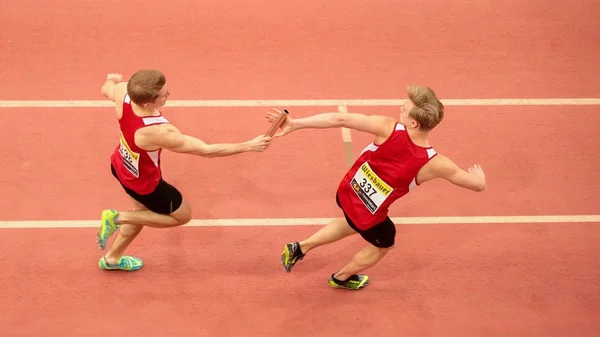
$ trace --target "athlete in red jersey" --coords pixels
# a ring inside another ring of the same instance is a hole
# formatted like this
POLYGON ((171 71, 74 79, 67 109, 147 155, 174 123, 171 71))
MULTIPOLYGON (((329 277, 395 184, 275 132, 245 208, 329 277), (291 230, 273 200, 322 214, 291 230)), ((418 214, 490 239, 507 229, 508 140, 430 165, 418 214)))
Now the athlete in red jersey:
POLYGON ((139 270, 143 265, 142 260, 136 257, 122 255, 126 248, 145 226, 163 228, 183 225, 191 220, 191 208, 178 190, 163 179, 160 156, 163 149, 206 157, 215 157, 228 156, 250 151, 263 152, 270 144, 270 137, 260 135, 253 139, 242 143, 230 144, 207 144, 199 139, 183 134, 162 115, 158 108, 164 106, 170 93, 166 84, 166 77, 159 70, 140 70, 133 75, 128 82, 122 82, 122 76, 118 74, 109 74, 101 90, 103 95, 115 102, 116 115, 120 126, 120 139, 118 144, 110 158, 112 173, 125 191, 134 201, 134 210, 126 212, 109 209, 102 211, 102 219, 97 238, 100 249, 104 249, 107 241, 114 232, 119 231, 109 250, 98 262, 100 268, 106 270, 139 270))
MULTIPOLYGON (((475 191, 483 191, 486 185, 485 174, 478 164, 464 171, 448 158, 435 152, 428 139, 428 134, 443 119, 444 107, 431 88, 407 85, 408 98, 401 109, 399 122, 389 117, 375 115, 324 113, 300 119, 287 118, 276 137, 283 136, 293 131, 306 128, 333 128, 344 127, 373 134, 376 138, 363 151, 339 184, 336 197, 337 204, 341 208, 344 218, 335 219, 307 239, 286 244, 281 257, 282 264, 287 272, 312 249, 334 242, 353 234, 359 233, 370 245, 356 253, 351 261, 329 277, 329 285, 335 288, 358 290, 364 288, 370 281, 369 277, 361 272, 377 264, 395 245, 396 227, 387 214, 391 204, 418 185, 436 178, 445 179, 458 186, 475 191)), ((278 112, 266 114, 270 122, 278 117, 278 112)))
POLYGON ((342 180, 338 188, 338 196, 340 204, 344 205, 344 210, 360 230, 366 230, 386 220, 388 213, 388 207, 396 200, 407 193, 417 184, 416 178, 419 171, 428 161, 436 155, 436 151, 430 146, 420 146, 413 143, 404 125, 396 123, 389 137, 382 143, 378 145, 371 143, 365 148, 342 180))
POLYGON ((120 130, 120 139, 110 159, 119 180, 123 185, 141 195, 150 193, 155 190, 162 177, 160 165, 160 156, 162 148, 152 151, 147 151, 137 146, 135 142, 135 134, 139 129, 147 126, 168 123, 168 121, 159 111, 156 115, 148 116, 138 116, 134 111, 130 96, 125 93, 122 106, 122 114, 119 120, 120 130))

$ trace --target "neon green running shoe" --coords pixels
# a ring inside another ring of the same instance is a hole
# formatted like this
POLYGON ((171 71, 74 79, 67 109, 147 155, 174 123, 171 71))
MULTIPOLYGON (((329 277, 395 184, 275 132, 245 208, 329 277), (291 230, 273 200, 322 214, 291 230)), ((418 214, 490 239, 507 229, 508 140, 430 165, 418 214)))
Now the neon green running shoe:
POLYGON ((130 256, 123 256, 118 260, 117 264, 109 264, 106 260, 104 256, 99 260, 98 265, 101 269, 106 270, 114 270, 133 271, 140 270, 143 266, 143 261, 138 258, 130 256))
POLYGON ((347 280, 343 281, 335 280, 332 274, 329 278, 329 285, 334 288, 338 288, 352 290, 359 290, 365 287, 369 284, 370 280, 368 276, 363 274, 355 274, 349 277, 347 280))
POLYGON ((114 210, 103 210, 101 216, 101 224, 98 232, 96 238, 100 251, 105 249, 106 242, 110 237, 119 227, 119 225, 115 223, 115 219, 118 215, 118 211, 114 210))
POLYGON ((299 242, 293 242, 285 245, 284 249, 281 255, 281 262, 283 266, 285 271, 289 273, 293 267, 298 261, 303 259, 305 255, 301 250, 299 242))

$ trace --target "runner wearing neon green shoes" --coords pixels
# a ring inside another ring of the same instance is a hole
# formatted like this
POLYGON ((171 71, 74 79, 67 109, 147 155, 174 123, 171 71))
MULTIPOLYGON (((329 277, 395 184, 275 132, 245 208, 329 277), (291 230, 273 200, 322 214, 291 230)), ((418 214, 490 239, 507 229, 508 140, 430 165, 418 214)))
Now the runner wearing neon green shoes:
POLYGON ((164 117, 158 108, 164 106, 170 93, 163 73, 157 70, 140 70, 133 75, 128 82, 122 82, 122 76, 118 74, 109 74, 101 90, 102 94, 115 103, 115 109, 120 128, 120 137, 119 142, 111 156, 111 172, 134 202, 133 210, 124 212, 111 209, 104 210, 101 215, 101 223, 96 239, 100 249, 104 250, 108 240, 113 234, 117 233, 114 241, 106 253, 98 262, 100 268, 106 270, 123 270, 130 271, 139 270, 143 265, 142 259, 135 257, 124 255, 125 250, 145 226, 160 228, 165 228, 184 225, 191 220, 191 208, 178 190, 163 179, 160 156, 163 148, 174 152, 196 155, 209 158, 227 156, 247 152, 261 152, 267 149, 270 144, 270 137, 260 135, 246 142, 231 144, 207 144, 199 139, 183 134, 164 117))

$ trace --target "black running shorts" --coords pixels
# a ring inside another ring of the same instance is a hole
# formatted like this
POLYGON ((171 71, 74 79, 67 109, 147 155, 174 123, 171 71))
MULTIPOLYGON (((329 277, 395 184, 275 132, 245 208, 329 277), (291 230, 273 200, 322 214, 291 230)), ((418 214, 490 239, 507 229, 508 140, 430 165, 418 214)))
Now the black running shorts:
POLYGON ((119 180, 114 168, 111 163, 111 171, 113 175, 119 182, 127 194, 135 200, 146 207, 148 209, 156 213, 169 215, 178 209, 181 205, 183 201, 182 194, 173 186, 169 184, 161 178, 155 190, 149 194, 141 195, 123 185, 119 180))
POLYGON ((338 206, 344 214, 345 218, 348 223, 350 227, 360 234, 366 241, 379 248, 388 248, 392 247, 395 243, 396 229, 395 225, 388 216, 383 222, 382 222, 366 230, 359 229, 347 215, 340 204, 339 197, 336 192, 336 201, 338 206))

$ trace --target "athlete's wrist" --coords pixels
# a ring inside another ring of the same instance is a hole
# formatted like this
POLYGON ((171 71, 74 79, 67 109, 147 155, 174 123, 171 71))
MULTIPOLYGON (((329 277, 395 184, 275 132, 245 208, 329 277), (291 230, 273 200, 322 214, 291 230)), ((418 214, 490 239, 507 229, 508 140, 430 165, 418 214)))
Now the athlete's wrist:
POLYGON ((249 140, 242 143, 240 143, 241 152, 251 152, 252 150, 252 140, 249 140))
POLYGON ((295 131, 303 128, 301 124, 296 121, 298 120, 292 120, 290 124, 290 131, 287 133, 293 132, 295 131))

